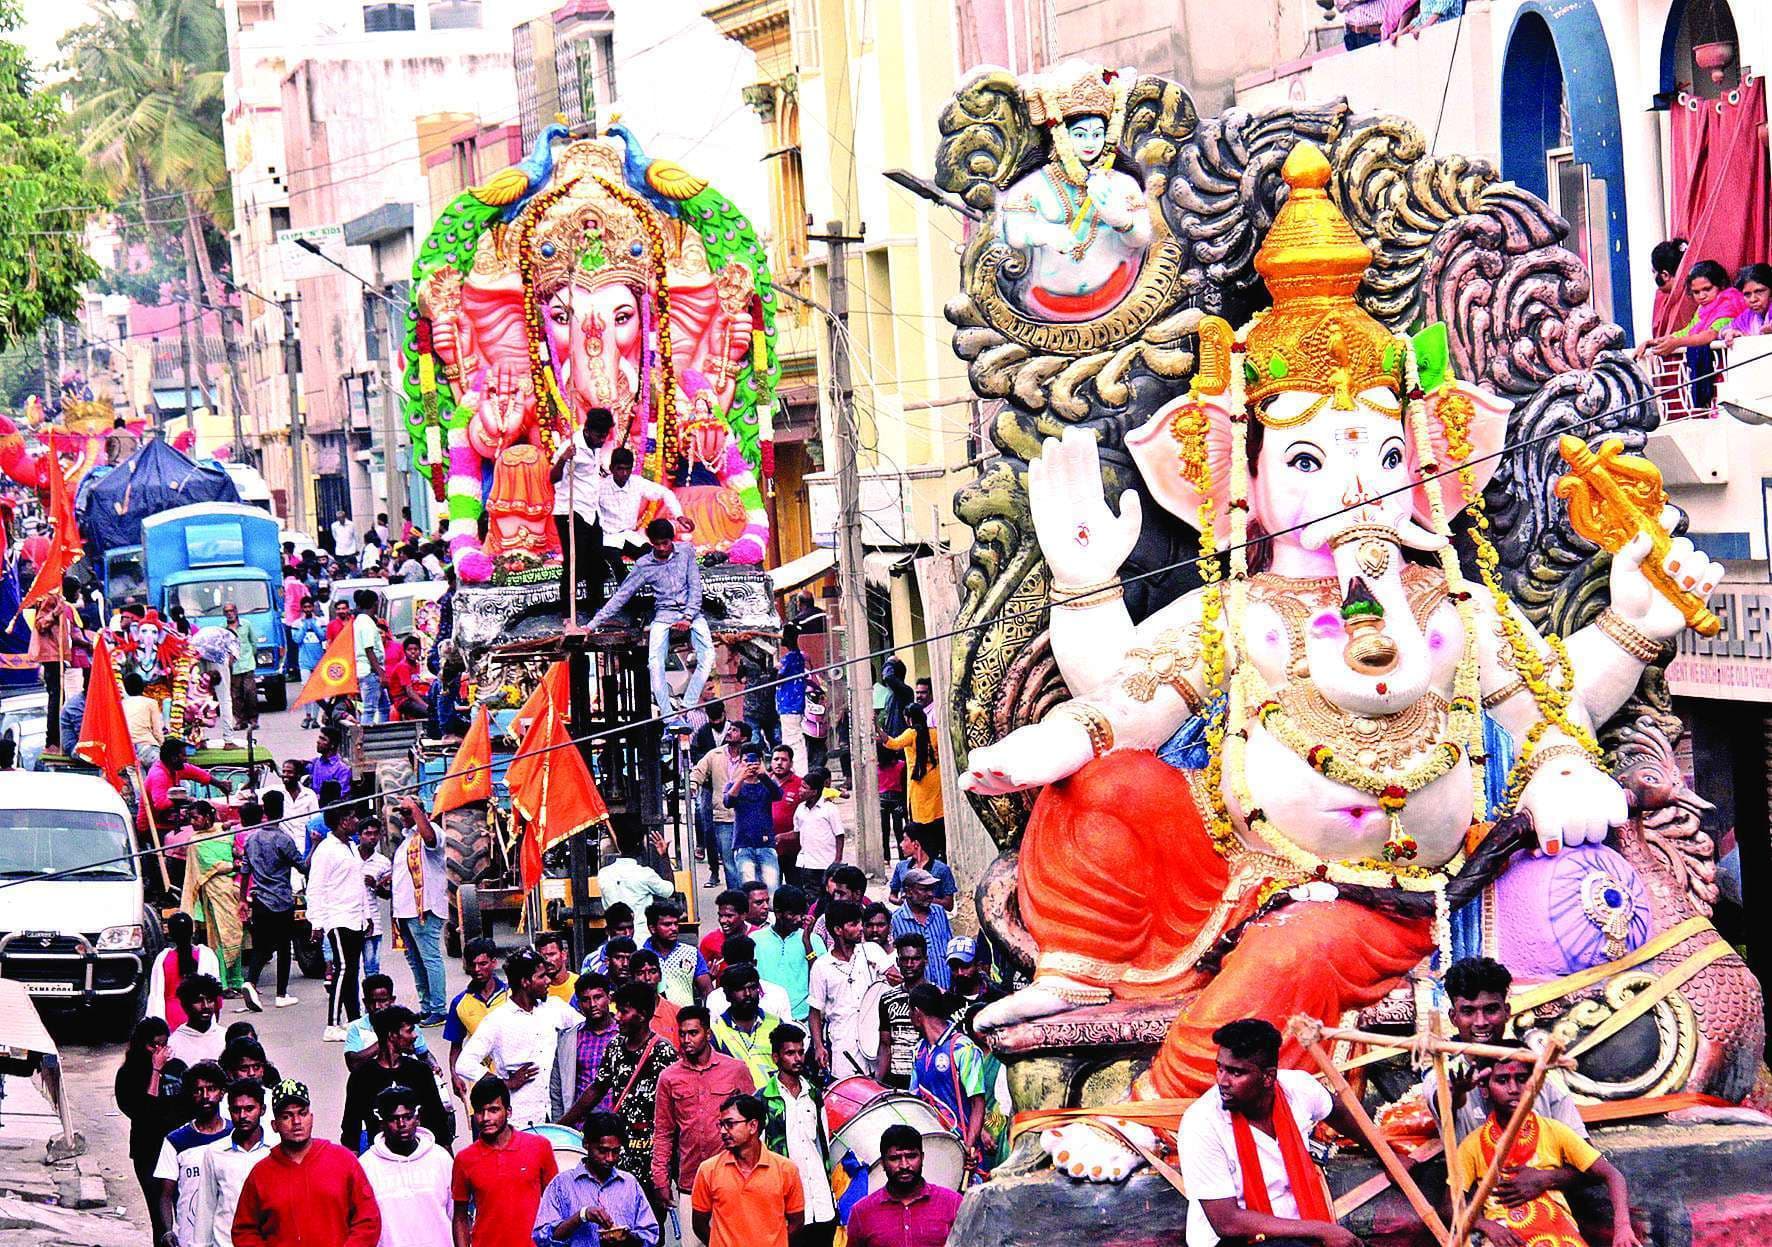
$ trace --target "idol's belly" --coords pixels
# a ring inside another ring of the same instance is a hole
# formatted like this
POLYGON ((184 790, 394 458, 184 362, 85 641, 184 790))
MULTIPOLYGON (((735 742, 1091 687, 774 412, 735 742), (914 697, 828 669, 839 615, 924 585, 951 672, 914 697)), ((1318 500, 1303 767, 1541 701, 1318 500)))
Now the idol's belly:
MULTIPOLYGON (((1316 857, 1330 861, 1378 858, 1389 836, 1389 819, 1372 794, 1328 779, 1258 725, 1252 724, 1245 756, 1245 784, 1251 803, 1292 842, 1316 857)), ((1418 854, 1411 864, 1432 867, 1443 865, 1459 851, 1470 823, 1474 801, 1468 760, 1462 758, 1447 773, 1411 795, 1401 816, 1404 829, 1417 841, 1418 854)), ((1244 812, 1227 769, 1225 793, 1238 826, 1244 825, 1244 812)), ((1271 848, 1245 832, 1243 838, 1253 849, 1271 852, 1271 848)))

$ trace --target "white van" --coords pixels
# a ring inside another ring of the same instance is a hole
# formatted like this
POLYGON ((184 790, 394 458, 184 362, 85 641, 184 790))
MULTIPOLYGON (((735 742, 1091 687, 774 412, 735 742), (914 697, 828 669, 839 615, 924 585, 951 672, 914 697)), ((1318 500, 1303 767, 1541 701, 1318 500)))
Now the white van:
POLYGON ((111 786, 96 776, 75 773, 10 771, 0 778, 0 977, 20 981, 40 1005, 80 1006, 102 1010, 107 1027, 125 1034, 139 1016, 153 956, 162 944, 159 916, 148 909, 127 806, 111 786))

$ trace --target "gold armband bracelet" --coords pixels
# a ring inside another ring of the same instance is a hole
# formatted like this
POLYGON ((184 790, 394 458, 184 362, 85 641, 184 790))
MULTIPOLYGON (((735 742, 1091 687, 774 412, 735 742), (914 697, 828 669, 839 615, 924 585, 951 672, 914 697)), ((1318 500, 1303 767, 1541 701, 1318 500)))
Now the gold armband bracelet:
POLYGON ((1114 743, 1114 732, 1111 724, 1101 711, 1092 706, 1076 702, 1071 702, 1060 706, 1053 712, 1073 719, 1081 725, 1088 734, 1094 757, 1100 757, 1112 750, 1114 743))
POLYGON ((1484 709, 1493 709, 1517 694, 1526 691, 1527 687, 1524 680, 1517 676, 1508 683, 1485 695, 1482 699, 1482 705, 1484 709))
POLYGON ((1084 609, 1123 597, 1123 587, 1119 578, 1115 577, 1095 584, 1070 588, 1053 585, 1049 592, 1049 601, 1054 608, 1084 609))
POLYGON ((1524 764, 1524 775, 1521 784, 1522 788, 1534 778, 1543 766, 1560 757, 1577 757, 1592 766, 1594 760, 1585 748, 1570 742, 1563 742, 1536 750, 1524 764))
POLYGON ((1609 605, 1594 621, 1599 630, 1630 656, 1646 664, 1656 662, 1663 653, 1663 643, 1655 640, 1627 621, 1609 605))

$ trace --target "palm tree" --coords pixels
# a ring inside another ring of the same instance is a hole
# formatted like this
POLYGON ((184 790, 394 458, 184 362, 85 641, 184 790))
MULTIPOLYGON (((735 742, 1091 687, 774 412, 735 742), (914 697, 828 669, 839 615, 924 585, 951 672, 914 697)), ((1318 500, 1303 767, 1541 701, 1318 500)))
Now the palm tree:
POLYGON ((205 226, 222 231, 231 223, 232 206, 222 132, 227 45, 223 14, 213 0, 102 0, 94 6, 94 21, 71 30, 61 43, 68 75, 62 86, 71 104, 69 122, 85 154, 118 197, 138 198, 149 229, 164 230, 168 239, 182 235, 188 290, 196 296, 199 322, 203 307, 217 307, 233 396, 236 454, 242 453, 241 410, 249 395, 241 380, 229 303, 216 284, 204 238, 205 226))

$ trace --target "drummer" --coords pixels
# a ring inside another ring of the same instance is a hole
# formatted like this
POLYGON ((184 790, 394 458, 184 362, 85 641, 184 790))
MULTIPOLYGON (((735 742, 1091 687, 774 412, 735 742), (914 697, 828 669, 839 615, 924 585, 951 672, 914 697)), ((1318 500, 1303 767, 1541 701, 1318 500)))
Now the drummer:
POLYGON ((818 958, 811 969, 809 991, 809 1026, 815 1059, 834 1079, 875 1072, 878 1045, 865 1043, 864 1031, 877 1038, 878 1001, 885 989, 892 960, 883 950, 863 941, 862 909, 850 900, 832 900, 824 917, 831 942, 830 950, 818 958))

